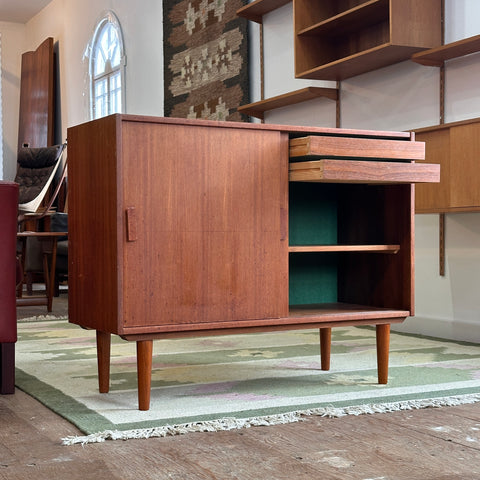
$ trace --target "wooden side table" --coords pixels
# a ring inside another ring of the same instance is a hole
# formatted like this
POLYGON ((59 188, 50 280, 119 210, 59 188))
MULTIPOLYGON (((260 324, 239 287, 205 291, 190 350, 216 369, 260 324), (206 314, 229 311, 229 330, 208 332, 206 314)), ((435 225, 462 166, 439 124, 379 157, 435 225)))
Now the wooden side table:
POLYGON ((22 242, 22 253, 24 261, 24 253, 26 249, 26 242, 28 238, 36 238, 41 241, 43 258, 43 269, 46 292, 45 296, 39 296, 19 297, 16 301, 18 306, 27 306, 46 305, 48 313, 52 311, 52 305, 54 290, 55 270, 56 264, 57 244, 58 238, 67 236, 69 232, 43 232, 26 231, 17 233, 17 239, 22 242))

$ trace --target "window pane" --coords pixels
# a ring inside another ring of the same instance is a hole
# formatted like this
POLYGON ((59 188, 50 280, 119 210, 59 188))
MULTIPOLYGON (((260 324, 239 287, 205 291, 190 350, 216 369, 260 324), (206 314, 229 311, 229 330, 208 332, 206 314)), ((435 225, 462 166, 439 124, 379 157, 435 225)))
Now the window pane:
POLYGON ((91 67, 91 112, 92 118, 98 118, 113 113, 122 113, 123 93, 124 86, 123 67, 123 52, 120 27, 112 14, 104 18, 98 27, 92 48, 91 67))
POLYGON ((121 77, 120 72, 116 72, 110 76, 110 106, 109 113, 119 113, 122 111, 121 96, 121 77))
POLYGON ((120 66, 121 58, 120 53, 120 49, 117 41, 112 47, 111 56, 110 58, 112 67, 114 68, 120 66))
POLYGON ((94 118, 99 118, 104 116, 108 114, 108 98, 107 83, 107 79, 104 79, 95 81, 94 86, 95 95, 94 104, 95 105, 94 118))
POLYGON ((106 60, 105 55, 103 50, 100 46, 96 49, 94 53, 94 75, 97 76, 103 74, 105 71, 105 66, 106 60))

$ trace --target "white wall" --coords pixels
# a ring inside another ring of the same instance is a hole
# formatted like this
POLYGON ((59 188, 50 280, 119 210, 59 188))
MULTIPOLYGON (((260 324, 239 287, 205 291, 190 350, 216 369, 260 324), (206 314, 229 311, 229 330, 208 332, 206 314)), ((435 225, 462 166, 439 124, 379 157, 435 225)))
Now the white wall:
POLYGON ((14 178, 16 167, 16 159, 18 130, 19 108, 20 73, 21 67, 21 54, 25 49, 25 33, 26 29, 24 25, 4 22, 0 22, 0 30, 2 34, 2 67, 1 71, 2 91, 3 155, 3 179, 10 180, 14 178))
MULTIPOLYGON (((18 91, 21 53, 35 48, 48 36, 54 36, 59 55, 62 139, 66 136, 67 127, 87 120, 86 82, 87 66, 82 59, 97 20, 104 10, 111 9, 116 13, 123 28, 127 60, 127 113, 163 115, 163 41, 161 1, 157 0, 139 0, 135 2, 119 0, 53 0, 49 6, 25 26, 0 23, 2 38, 5 178, 10 179, 14 176, 18 121, 18 91)), ((448 214, 446 220, 446 276, 438 275, 438 215, 416 215, 416 316, 403 324, 400 329, 453 338, 480 341, 480 243, 480 214, 448 214)), ((342 127, 390 130, 405 130, 439 123, 439 73, 437 68, 424 67, 408 61, 343 81, 341 85, 342 127)), ((264 16, 265 97, 270 97, 309 85, 332 86, 332 82, 321 82, 295 79, 293 71, 293 45, 292 8, 289 4, 264 16)), ((480 116, 480 87, 477 80, 480 72, 480 53, 448 62, 446 66, 446 122, 480 116)), ((268 123, 335 126, 335 102, 324 98, 270 112, 265 116, 268 123)), ((476 0, 446 0, 446 43, 480 33, 480 2, 476 0)), ((260 100, 259 27, 253 23, 250 28, 252 101, 260 100)))
POLYGON ((25 25, 0 22, 0 30, 2 34, 2 60, 4 139, 4 178, 10 180, 14 178, 16 166, 16 150, 18 130, 19 87, 22 52, 34 50, 48 37, 53 37, 59 65, 58 80, 60 95, 59 109, 61 128, 57 134, 56 142, 60 142, 66 139, 68 127, 89 120, 88 99, 88 65, 84 58, 84 54, 93 34, 97 21, 106 10, 113 10, 118 18, 124 34, 125 51, 127 58, 126 83, 126 112, 149 115, 163 115, 163 48, 162 3, 157 0, 142 0, 136 2, 117 0, 53 0, 47 7, 25 25))

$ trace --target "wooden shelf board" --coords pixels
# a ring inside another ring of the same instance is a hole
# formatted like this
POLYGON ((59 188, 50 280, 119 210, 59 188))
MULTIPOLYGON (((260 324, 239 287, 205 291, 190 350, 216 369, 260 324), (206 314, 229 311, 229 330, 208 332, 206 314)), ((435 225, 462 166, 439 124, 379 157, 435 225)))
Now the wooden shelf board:
POLYGON ((415 214, 431 214, 452 213, 463 213, 480 212, 480 206, 473 206, 451 207, 444 207, 438 206, 440 207, 424 208, 415 208, 415 214))
POLYGON ((293 0, 256 0, 237 10, 236 14, 242 17, 260 24, 263 22, 263 15, 264 15, 291 2, 293 0))
POLYGON ((290 319, 294 318, 317 317, 323 321, 330 319, 338 321, 348 321, 354 319, 386 319, 403 318, 410 316, 410 312, 406 310, 382 308, 378 308, 369 306, 341 303, 327 303, 323 304, 290 306, 289 313, 290 319))
POLYGON ((427 66, 442 66, 445 61, 455 58, 478 52, 480 51, 480 35, 476 35, 471 37, 454 42, 414 54, 411 58, 414 62, 427 66))
POLYGON ((415 183, 436 183, 440 181, 440 164, 399 162, 389 162, 353 160, 324 159, 304 162, 290 163, 289 180, 293 182, 342 183, 396 184, 415 183))
POLYGON ((273 97, 253 103, 241 106, 237 109, 241 113, 262 119, 264 118, 264 112, 275 109, 311 100, 315 98, 324 97, 334 100, 337 100, 338 96, 338 90, 334 88, 316 87, 307 87, 295 91, 273 97))
POLYGON ((400 245, 313 245, 309 246, 290 246, 288 250, 292 253, 336 252, 367 252, 390 253, 397 253, 400 249, 400 245))
POLYGON ((297 32, 297 35, 322 35, 331 34, 338 36, 348 34, 349 32, 358 30, 358 25, 361 24, 363 28, 376 24, 384 20, 388 22, 389 16, 389 4, 388 0, 371 0, 369 1, 308 27, 304 28, 297 32))
POLYGON ((296 78, 324 80, 335 80, 340 81, 369 71, 376 70, 395 63, 410 59, 413 54, 419 52, 421 48, 408 46, 396 45, 387 42, 375 46, 369 49, 365 50, 343 57, 339 58, 328 63, 310 68, 300 69, 296 66, 296 78))

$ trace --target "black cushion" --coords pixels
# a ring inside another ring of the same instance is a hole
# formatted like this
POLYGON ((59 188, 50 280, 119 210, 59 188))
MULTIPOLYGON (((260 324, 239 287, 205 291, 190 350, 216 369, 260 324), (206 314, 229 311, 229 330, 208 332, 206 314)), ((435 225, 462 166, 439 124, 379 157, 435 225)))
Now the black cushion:
POLYGON ((37 148, 28 148, 24 147, 19 150, 17 161, 18 165, 15 182, 19 184, 19 204, 28 203, 38 196, 47 182, 54 168, 62 150, 62 145, 56 145, 51 147, 37 148))

